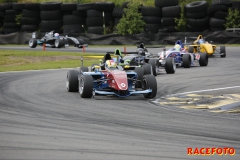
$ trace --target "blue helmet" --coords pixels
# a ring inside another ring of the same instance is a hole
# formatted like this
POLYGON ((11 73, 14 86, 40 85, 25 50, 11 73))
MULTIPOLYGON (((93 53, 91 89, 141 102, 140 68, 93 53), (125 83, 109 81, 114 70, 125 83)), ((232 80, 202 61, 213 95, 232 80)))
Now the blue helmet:
POLYGON ((204 40, 203 39, 199 39, 199 44, 205 43, 204 42, 204 40))

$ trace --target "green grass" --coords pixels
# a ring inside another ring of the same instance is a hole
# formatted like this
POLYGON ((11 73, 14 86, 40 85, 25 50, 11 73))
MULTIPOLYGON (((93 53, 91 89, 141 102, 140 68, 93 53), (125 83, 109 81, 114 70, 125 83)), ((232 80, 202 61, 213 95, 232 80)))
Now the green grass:
POLYGON ((99 59, 103 58, 103 54, 96 54, 99 56, 95 56, 97 55, 93 53, 82 54, 84 53, 70 52, 58 52, 50 51, 52 52, 44 51, 46 52, 40 51, 26 51, 6 50, 1 50, 0 57, 0 72, 13 71, 34 70, 48 69, 67 68, 72 68, 79 67, 80 65, 80 56, 84 56, 84 66, 90 66, 95 63, 99 63, 99 59))

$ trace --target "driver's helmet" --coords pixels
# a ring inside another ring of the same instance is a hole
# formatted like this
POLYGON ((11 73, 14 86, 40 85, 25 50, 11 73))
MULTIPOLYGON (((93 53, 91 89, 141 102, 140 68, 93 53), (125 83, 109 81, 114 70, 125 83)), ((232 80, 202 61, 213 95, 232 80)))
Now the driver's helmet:
POLYGON ((139 55, 145 56, 145 52, 143 48, 138 48, 137 51, 139 55))
POLYGON ((180 51, 181 47, 179 44, 176 44, 174 47, 174 48, 176 51, 180 51))
POLYGON ((60 36, 59 33, 54 33, 54 37, 59 37, 60 36))
POLYGON ((139 48, 143 48, 144 50, 145 46, 144 48, 144 43, 141 43, 139 46, 139 48))
POLYGON ((199 44, 205 43, 204 42, 204 40, 203 39, 199 39, 199 44))
POLYGON ((106 63, 106 67, 111 68, 116 68, 117 66, 116 62, 113 60, 107 60, 106 63))

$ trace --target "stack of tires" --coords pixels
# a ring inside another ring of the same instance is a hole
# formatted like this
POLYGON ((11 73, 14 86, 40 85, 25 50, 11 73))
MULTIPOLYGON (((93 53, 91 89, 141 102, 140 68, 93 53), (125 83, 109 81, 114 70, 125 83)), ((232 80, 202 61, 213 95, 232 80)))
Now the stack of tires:
MULTIPOLYGON (((113 12, 112 10, 112 14, 114 21, 113 19, 114 23, 113 22, 114 26, 115 27, 118 25, 118 24, 121 18, 123 17, 124 13, 124 8, 122 7, 114 7, 113 12)), ((116 28, 113 29, 115 30, 116 28)))
POLYGON ((151 33, 157 33, 159 31, 161 24, 161 8, 157 7, 142 6, 141 8, 141 12, 143 20, 146 24, 145 23, 145 27, 144 29, 151 33))
POLYGON ((213 31, 218 31, 225 30, 225 26, 224 25, 226 22, 225 16, 226 17, 228 13, 228 9, 230 5, 230 1, 228 0, 213 0, 212 3, 212 7, 211 5, 208 9, 208 15, 211 17, 209 21, 210 30, 213 31))
POLYGON ((178 4, 178 0, 155 0, 155 6, 160 8, 162 11, 161 26, 162 24, 163 29, 167 30, 169 32, 175 32, 176 30, 175 26, 176 26, 175 22, 175 18, 179 18, 180 17, 181 9, 179 5, 178 4))
POLYGON ((97 2, 92 4, 92 8, 86 11, 87 15, 86 19, 87 33, 98 34, 103 34, 104 32, 104 27, 106 27, 106 32, 110 33, 112 32, 113 24, 113 19, 112 12, 115 6, 115 4, 111 2, 97 2))
POLYGON ((234 10, 239 10, 240 12, 240 1, 232 1, 231 4, 231 9, 234 10))
POLYGON ((193 2, 186 5, 185 8, 186 13, 185 14, 187 18, 187 31, 195 32, 203 31, 209 29, 209 17, 207 15, 208 5, 207 1, 195 1, 197 2, 193 2))
POLYGON ((13 3, 5 3, 1 5, 0 9, 4 15, 3 29, 3 33, 7 34, 15 32, 18 32, 20 30, 20 26, 17 22, 17 15, 20 15, 21 13, 20 11, 16 10, 13 9, 13 3))
POLYGON ((21 26, 21 31, 24 32, 33 32, 38 31, 40 22, 41 21, 40 16, 40 3, 26 3, 24 9, 22 13, 21 26))
POLYGON ((78 33, 84 33, 85 31, 84 27, 86 19, 85 17, 85 13, 83 12, 78 12, 77 9, 77 4, 71 3, 67 4, 63 4, 61 5, 61 9, 63 12, 63 34, 78 33))
POLYGON ((62 33, 63 19, 61 8, 61 2, 44 2, 40 4, 40 9, 41 23, 40 32, 48 32, 54 30, 54 32, 62 33))

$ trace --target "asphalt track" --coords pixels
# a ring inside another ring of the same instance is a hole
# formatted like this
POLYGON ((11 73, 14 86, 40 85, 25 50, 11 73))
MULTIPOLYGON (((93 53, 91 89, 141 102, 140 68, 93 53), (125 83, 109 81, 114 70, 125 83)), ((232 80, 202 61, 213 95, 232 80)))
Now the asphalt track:
POLYGON ((240 86, 239 79, 240 81, 240 55, 238 47, 227 47, 227 58, 222 58, 214 57, 209 59, 209 65, 206 67, 193 67, 189 69, 177 68, 176 74, 170 75, 163 72, 157 76, 158 88, 158 93, 156 99, 148 101, 141 96, 134 96, 124 99, 109 97, 97 97, 94 99, 81 99, 78 93, 68 93, 65 87, 67 69, 40 71, 16 72, 0 73, 0 159, 21 160, 38 160, 42 159, 53 160, 85 159, 108 160, 121 159, 136 160, 156 159, 167 160, 202 160, 206 159, 215 160, 240 160, 240 114, 222 114, 209 112, 205 110, 191 110, 170 106, 161 106, 155 103, 158 98, 172 94, 204 90, 209 90, 200 94, 208 94, 217 95, 233 93, 240 93, 240 88, 231 86, 240 86), (236 152, 235 156, 223 155, 217 155, 205 156, 199 155, 191 156, 187 155, 187 148, 221 148, 225 147, 234 148, 236 152), (225 87, 233 87, 228 89, 225 87))

